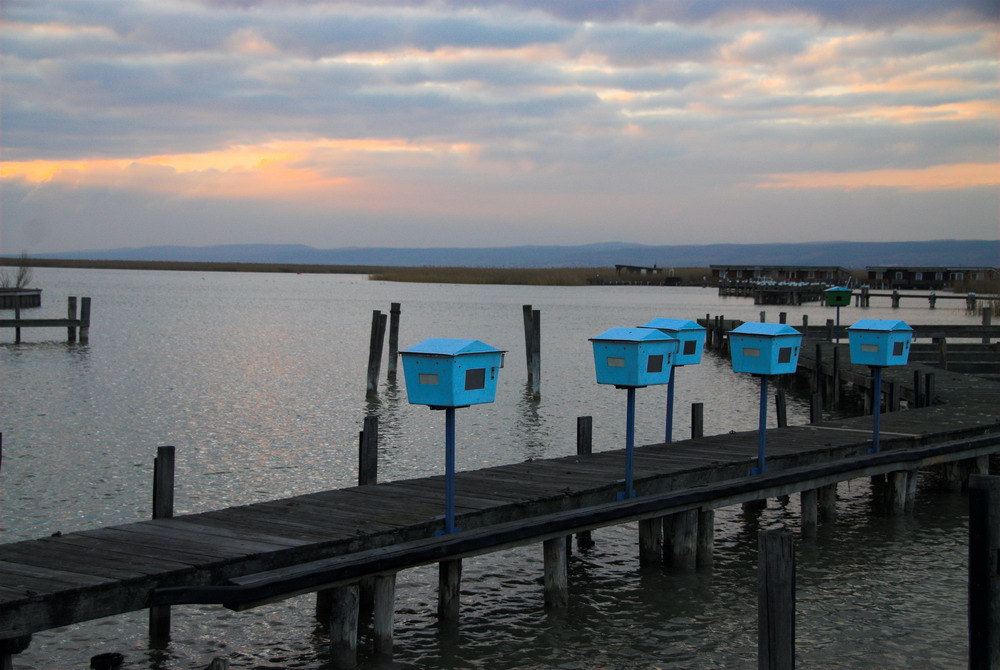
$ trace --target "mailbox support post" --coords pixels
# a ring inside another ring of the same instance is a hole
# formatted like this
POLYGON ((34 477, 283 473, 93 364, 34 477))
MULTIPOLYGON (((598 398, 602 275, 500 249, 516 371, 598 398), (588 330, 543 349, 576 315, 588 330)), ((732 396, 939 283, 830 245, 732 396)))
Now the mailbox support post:
POLYGON ((871 366, 873 378, 872 387, 872 399, 873 431, 872 446, 868 453, 878 453, 880 444, 880 420, 881 398, 881 366, 871 366))
POLYGON ((671 369, 670 378, 667 387, 667 399, 665 429, 665 443, 672 443, 673 414, 674 406, 674 395, 676 371, 676 365, 671 369))
POLYGON ((446 466, 445 489, 445 506, 444 529, 438 533, 442 535, 452 533, 456 531, 454 519, 455 513, 455 407, 445 407, 446 427, 446 466))
POLYGON ((624 491, 620 492, 617 497, 618 500, 630 499, 636 495, 633 489, 633 462, 635 422, 635 387, 630 386, 626 387, 627 393, 626 424, 626 452, 625 485, 624 491))
POLYGON ((752 474, 762 474, 766 472, 765 460, 766 444, 766 431, 767 409, 768 387, 768 377, 765 375, 760 375, 761 386, 760 387, 760 402, 759 415, 758 438, 758 463, 756 467, 752 469, 752 474))

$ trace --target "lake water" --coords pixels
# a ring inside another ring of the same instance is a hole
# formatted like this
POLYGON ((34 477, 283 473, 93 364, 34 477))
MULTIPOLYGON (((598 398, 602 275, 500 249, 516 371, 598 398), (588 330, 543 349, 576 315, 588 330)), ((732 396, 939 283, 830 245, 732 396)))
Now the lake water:
MULTIPOLYGON (((42 307, 31 316, 64 317, 67 295, 93 297, 90 344, 66 344, 63 329, 25 329, 17 346, 10 330, 0 333, 0 427, 4 444, 0 486, 0 533, 6 542, 149 518, 152 463, 157 445, 177 446, 176 513, 182 514, 351 485, 357 478, 357 435, 366 412, 380 416, 380 481, 409 478, 443 472, 442 414, 407 404, 404 389, 383 381, 377 403, 364 399, 371 311, 402 303, 401 349, 428 337, 471 337, 508 351, 495 402, 458 411, 457 468, 462 470, 574 453, 576 416, 593 415, 595 450, 624 448, 625 393, 595 383, 589 338, 615 326, 635 326, 659 316, 695 319, 709 313, 756 321, 762 308, 748 299, 719 298, 713 289, 646 287, 534 287, 375 283, 358 276, 36 269, 34 285, 44 289, 42 307), (539 401, 527 394, 521 305, 541 309, 543 381, 539 401)), ((542 610, 542 548, 526 547, 464 562, 461 623, 457 631, 441 631, 436 624, 436 568, 401 572, 397 587, 396 652, 392 664, 369 662, 369 668, 730 668, 756 665, 756 530, 798 524, 798 500, 785 505, 773 500, 760 516, 745 517, 738 507, 717 512, 715 567, 686 575, 638 567, 635 524, 595 531, 596 547, 573 554, 570 564, 571 605, 554 616, 542 610)), ((915 515, 902 518, 874 517, 867 480, 841 484, 840 520, 822 527, 816 541, 798 544, 798 657, 802 667, 940 668, 965 666, 965 499, 921 483, 915 515)), ((126 668, 202 668, 215 656, 227 656, 237 668, 324 668, 327 636, 312 617, 312 598, 305 596, 237 615, 220 607, 175 607, 172 643, 163 651, 147 647, 144 611, 35 635, 30 649, 16 658, 16 668, 78 668, 97 652, 126 653, 126 668)), ((704 402, 706 435, 757 428, 757 382, 730 371, 728 362, 708 354, 702 364, 678 371, 674 436, 689 435, 689 403, 704 402)), ((844 325, 862 317, 899 318, 911 323, 977 323, 960 301, 942 301, 933 312, 918 300, 892 311, 887 301, 870 309, 842 308, 844 325)), ((637 391, 636 443, 662 441, 665 388, 637 391)), ((822 323, 836 312, 816 304, 799 307, 765 307, 771 322, 786 310, 789 324, 822 323)), ((803 399, 791 397, 789 423, 807 422, 803 399)))

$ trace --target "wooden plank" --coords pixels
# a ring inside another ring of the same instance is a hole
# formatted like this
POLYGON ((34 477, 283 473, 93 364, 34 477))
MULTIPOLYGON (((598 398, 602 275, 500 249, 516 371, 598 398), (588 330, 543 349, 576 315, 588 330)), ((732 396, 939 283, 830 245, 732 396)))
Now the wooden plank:
POLYGON ((186 537, 198 540, 208 540, 235 547, 243 546, 247 553, 259 553, 304 546, 310 543, 305 540, 290 537, 226 527, 202 518, 202 514, 184 517, 177 517, 149 522, 142 522, 133 526, 120 526, 124 531, 132 527, 150 527, 149 524, 155 524, 156 532, 168 535, 167 529, 173 532, 181 542, 186 537))
POLYGON ((140 562, 123 562, 119 556, 103 556, 87 550, 77 549, 67 545, 58 545, 37 539, 30 547, 9 545, 0 545, 0 560, 59 570, 71 564, 77 572, 84 574, 123 580, 176 570, 189 567, 177 563, 145 559, 140 562))
POLYGON ((203 542, 189 538, 185 538, 182 543, 178 543, 176 537, 134 530, 125 530, 118 528, 102 528, 83 531, 78 531, 77 534, 103 540, 108 539, 128 543, 147 548, 152 551, 173 550, 180 546, 186 554, 199 557, 207 561, 232 558, 245 555, 246 551, 223 544, 203 542))

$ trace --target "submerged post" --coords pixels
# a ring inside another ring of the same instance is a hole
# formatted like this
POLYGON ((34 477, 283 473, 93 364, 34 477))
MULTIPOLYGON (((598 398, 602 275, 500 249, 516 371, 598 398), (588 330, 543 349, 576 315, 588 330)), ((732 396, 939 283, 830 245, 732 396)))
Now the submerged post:
POLYGON ((795 668, 795 568, 794 545, 792 534, 786 530, 760 531, 758 538, 759 555, 758 562, 758 670, 787 670, 795 668))
POLYGON ((1000 667, 1000 477, 977 474, 969 476, 969 555, 968 596, 969 670, 983 670, 1000 667))

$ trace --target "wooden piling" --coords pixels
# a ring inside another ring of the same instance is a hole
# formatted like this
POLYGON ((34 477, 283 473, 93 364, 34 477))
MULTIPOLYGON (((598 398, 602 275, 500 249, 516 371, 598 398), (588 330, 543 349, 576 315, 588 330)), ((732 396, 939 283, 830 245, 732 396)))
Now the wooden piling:
MULTIPOLYGON (((21 344, 21 329, 19 326, 15 328, 15 337, 14 344, 21 344)), ((19 321, 21 317, 20 312, 20 305, 15 302, 14 310, 15 320, 19 321)))
POLYGON ((758 538, 759 555, 758 562, 758 670, 789 670, 795 668, 795 570, 794 541, 791 533, 784 530, 760 531, 758 538))
POLYGON ((831 342, 835 342, 835 321, 832 319, 827 319, 825 323, 826 331, 826 340, 831 342))
POLYGON ((822 422, 822 411, 823 407, 822 402, 822 397, 821 393, 813 393, 810 397, 810 423, 814 424, 822 422))
POLYGON ((835 343, 832 353, 832 372, 830 384, 830 392, 829 396, 834 406, 839 405, 840 387, 841 348, 835 343))
POLYGON ((401 303, 391 303, 389 326, 389 354, 387 362, 387 379, 390 381, 395 381, 397 377, 397 373, 399 332, 399 327, 401 311, 401 303))
MULTIPOLYGON (((67 318, 70 320, 77 320, 77 298, 73 296, 68 297, 67 314, 67 318)), ((76 326, 67 326, 67 342, 75 342, 77 338, 76 326)))
POLYGON ((818 488, 818 510, 820 521, 831 522, 837 518, 837 484, 831 484, 818 488))
POLYGON ((936 402, 935 373, 931 372, 927 372, 924 376, 924 391, 923 396, 924 406, 928 407, 933 406, 936 402))
POLYGON ((787 324, 787 313, 785 312, 779 312, 779 323, 782 324, 787 324))
POLYGON ((568 591, 568 558, 566 548, 566 542, 563 536, 543 541, 544 563, 544 600, 546 609, 561 609, 567 607, 569 598, 568 591))
POLYGON ((938 344, 938 364, 942 369, 947 370, 948 368, 948 355, 947 338, 943 337, 932 338, 932 342, 938 344))
MULTIPOLYGON (((982 324, 986 329, 992 326, 992 307, 987 306, 982 309, 982 324)), ((990 344, 991 339, 988 332, 984 332, 981 341, 982 344, 990 344)))
MULTIPOLYGON (((577 418, 576 447, 576 452, 578 456, 584 456, 591 455, 593 447, 592 436, 593 421, 591 416, 582 416, 577 418)), ((592 531, 582 531, 576 534, 578 548, 585 549, 593 546, 592 531)))
POLYGON ((18 636, 19 637, 0 639, 0 670, 13 670, 13 657, 27 649, 30 645, 32 636, 29 634, 18 636))
POLYGON ((968 595, 969 667, 972 670, 986 670, 1000 667, 1000 477, 976 474, 969 478, 969 544, 968 595))
POLYGON ((378 479, 378 428, 379 424, 378 417, 374 415, 364 416, 363 428, 359 436, 359 456, 358 485, 363 486, 376 484, 378 479))
POLYGON ((641 566, 659 566, 663 560, 663 522, 662 517, 653 518, 640 520, 638 524, 639 536, 639 562, 641 566))
POLYGON ((893 309, 900 308, 900 295, 898 290, 894 289, 891 296, 891 305, 893 309))
POLYGON ((125 659, 124 655, 118 652, 110 652, 96 655, 91 657, 89 666, 90 670, 119 670, 122 666, 125 659))
POLYGON ((925 406, 923 398, 922 387, 922 376, 921 371, 915 369, 913 372, 913 381, 912 385, 913 391, 913 399, 912 408, 921 408, 925 406))
POLYGON ((439 562, 438 567, 438 604, 437 611, 439 622, 454 623, 458 621, 460 610, 460 592, 462 568, 462 559, 451 559, 439 562))
POLYGON ((777 427, 782 428, 787 427, 787 402, 785 390, 781 388, 776 390, 775 400, 777 419, 777 427))
POLYGON ((330 636, 330 658, 332 666, 340 669, 348 669, 357 667, 358 612, 359 600, 359 588, 356 583, 337 587, 331 589, 330 636))
POLYGON ((691 436, 693 440, 704 436, 704 407, 703 403, 692 403, 691 408, 691 436))
POLYGON ((375 655, 384 660, 391 659, 393 651, 393 626, 395 606, 396 573, 376 576, 374 580, 374 622, 373 631, 374 651, 375 655))
POLYGON ((800 492, 801 522, 801 533, 803 538, 813 538, 817 535, 818 519, 818 493, 816 489, 807 489, 800 492))
POLYGON ((696 565, 700 567, 711 566, 714 562, 714 521, 715 513, 713 509, 702 509, 698 511, 697 528, 696 565))
POLYGON ((915 507, 918 473, 918 470, 915 469, 908 472, 906 487, 906 497, 904 505, 904 512, 909 514, 913 512, 915 507))
POLYGON ((80 312, 79 342, 84 343, 89 342, 89 331, 91 315, 91 297, 81 297, 80 312))
MULTIPOLYGON (((175 467, 175 448, 171 446, 159 446, 154 461, 152 515, 152 519, 167 519, 173 517, 174 509, 175 467)), ((157 606, 149 608, 148 623, 148 633, 152 648, 165 648, 170 641, 171 611, 170 606, 157 606)))
POLYGON ((888 412, 896 412, 900 411, 901 390, 901 386, 899 382, 892 381, 887 384, 888 394, 886 403, 888 412))
POLYGON ((541 324, 540 310, 532 310, 532 331, 531 352, 532 370, 531 383, 532 395, 536 398, 540 397, 541 372, 540 355, 541 342, 540 337, 541 324))
POLYGON ((373 310, 370 339, 368 370, 366 393, 368 397, 378 396, 378 382, 380 371, 387 317, 380 310, 373 310))
POLYGON ((697 564, 698 509, 693 509, 663 517, 664 547, 664 555, 665 563, 671 567, 682 570, 690 570, 695 568, 697 564))
POLYGON ((890 515, 900 515, 904 513, 906 508, 907 484, 909 472, 902 470, 888 473, 885 490, 885 506, 886 512, 890 515))

